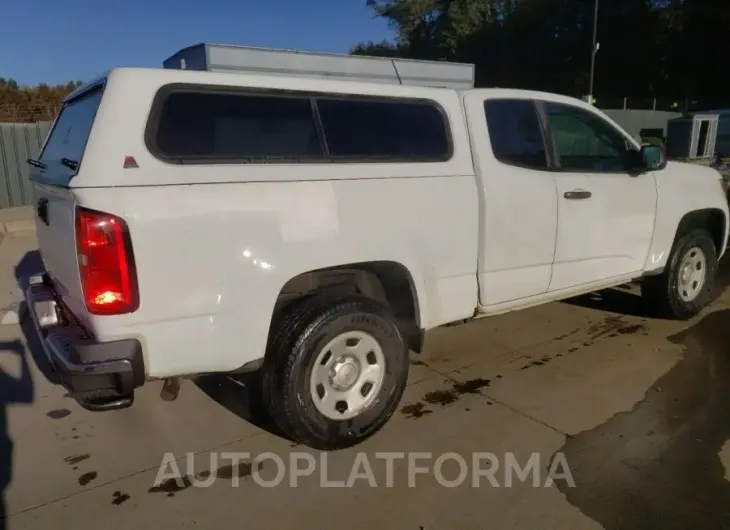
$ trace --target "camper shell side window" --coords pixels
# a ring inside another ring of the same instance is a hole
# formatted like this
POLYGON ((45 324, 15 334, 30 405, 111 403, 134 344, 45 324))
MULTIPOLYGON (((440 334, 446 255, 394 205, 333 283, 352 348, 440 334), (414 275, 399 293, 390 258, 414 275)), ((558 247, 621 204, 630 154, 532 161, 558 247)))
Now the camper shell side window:
POLYGON ((431 100, 275 90, 260 90, 245 88, 174 84, 162 87, 156 94, 145 132, 145 141, 150 152, 160 160, 173 164, 201 164, 342 163, 415 163, 448 161, 454 155, 450 129, 445 111, 437 102, 431 100))

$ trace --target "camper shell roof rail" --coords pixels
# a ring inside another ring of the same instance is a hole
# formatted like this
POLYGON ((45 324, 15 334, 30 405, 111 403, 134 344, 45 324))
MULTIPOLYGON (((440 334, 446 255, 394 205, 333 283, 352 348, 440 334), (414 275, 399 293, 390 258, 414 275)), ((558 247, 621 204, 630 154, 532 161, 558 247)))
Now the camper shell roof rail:
POLYGON ((283 75, 338 80, 368 82, 457 89, 461 90, 474 88, 474 64, 439 61, 431 61, 397 58, 308 52, 293 50, 201 43, 180 50, 162 62, 164 68, 234 73, 248 73, 272 75, 283 75))

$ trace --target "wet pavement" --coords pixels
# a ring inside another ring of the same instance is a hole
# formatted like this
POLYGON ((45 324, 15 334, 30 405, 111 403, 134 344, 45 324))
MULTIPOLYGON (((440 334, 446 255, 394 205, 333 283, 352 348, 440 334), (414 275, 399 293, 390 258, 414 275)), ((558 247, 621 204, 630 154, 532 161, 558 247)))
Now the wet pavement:
POLYGON ((645 397, 629 411, 619 413, 597 427, 569 437, 561 448, 570 464, 577 487, 561 489, 570 503, 608 530, 619 529, 651 530, 730 528, 730 487, 720 455, 730 438, 730 310, 723 309, 707 315, 687 329, 667 338, 684 349, 681 359, 648 389, 645 397))
MULTIPOLYGON (((634 285, 430 332, 425 353, 412 359, 409 384, 399 410, 380 433, 354 449, 323 454, 292 443, 278 434, 262 413, 251 378, 212 376, 184 382, 177 401, 160 400, 161 383, 145 384, 131 409, 107 413, 84 412, 57 384, 33 341, 27 341, 22 326, 0 326, 0 490, 7 518, 0 520, 4 530, 48 528, 80 529, 267 528, 308 530, 351 529, 595 529, 730 529, 730 360, 725 345, 730 342, 730 265, 724 263, 714 306, 693 321, 681 323, 648 318, 634 285), (419 462, 428 470, 411 477, 407 460, 418 453, 433 457, 419 462), (533 473, 521 479, 509 473, 511 458, 524 470, 534 461, 533 473), (494 460, 490 477, 473 458, 487 454, 494 460), (296 467, 310 457, 317 470, 295 477, 296 467), (381 456, 403 454, 389 473, 381 456), (363 458, 373 473, 352 480, 354 468, 362 471, 363 458), (181 479, 159 477, 173 462, 181 479), (452 455, 438 475, 434 461, 441 455, 452 455), (467 479, 461 481, 457 456, 467 463, 467 479), (264 453, 281 458, 283 469, 274 460, 252 461, 264 453), (272 484, 281 469, 286 479, 272 484)), ((34 238, 13 237, 0 244, 0 307, 19 296, 14 265, 35 248, 34 238)), ((33 267, 33 258, 26 258, 23 267, 33 267)))

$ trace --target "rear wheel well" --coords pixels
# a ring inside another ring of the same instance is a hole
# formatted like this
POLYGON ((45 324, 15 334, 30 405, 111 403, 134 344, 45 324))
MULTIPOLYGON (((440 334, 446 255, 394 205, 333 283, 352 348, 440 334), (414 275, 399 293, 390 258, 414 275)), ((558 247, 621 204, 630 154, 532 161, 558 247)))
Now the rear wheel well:
POLYGON ((395 318, 406 342, 412 351, 420 352, 422 347, 422 334, 417 297, 413 280, 408 270, 400 263, 389 261, 355 263, 305 272, 289 280, 280 291, 275 305, 274 314, 278 313, 285 307, 302 297, 324 292, 328 293, 357 294, 377 300, 387 306, 395 318))
POLYGON ((680 221, 675 236, 675 243, 683 235, 695 229, 704 229, 709 233, 714 243, 718 255, 720 254, 725 240, 726 222, 725 217, 722 211, 718 209, 704 209, 690 212, 686 214, 680 221))

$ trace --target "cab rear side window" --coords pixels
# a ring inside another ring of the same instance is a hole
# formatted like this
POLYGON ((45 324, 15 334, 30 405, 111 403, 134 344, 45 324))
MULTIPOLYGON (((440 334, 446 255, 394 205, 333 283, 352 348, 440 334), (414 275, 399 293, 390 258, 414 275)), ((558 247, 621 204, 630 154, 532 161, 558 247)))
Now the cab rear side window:
POLYGON ((543 133, 534 102, 530 100, 518 99, 497 99, 485 101, 484 106, 486 118, 492 150, 496 158, 503 163, 530 169, 543 170, 548 170, 548 162, 543 133))
POLYGON ((169 85, 158 92, 147 127, 146 142, 149 150, 157 157, 170 163, 305 163, 309 162, 358 163, 427 162, 448 160, 452 155, 450 132, 445 114, 435 102, 419 100, 283 91, 256 92, 228 87, 199 87, 195 85, 169 85))

